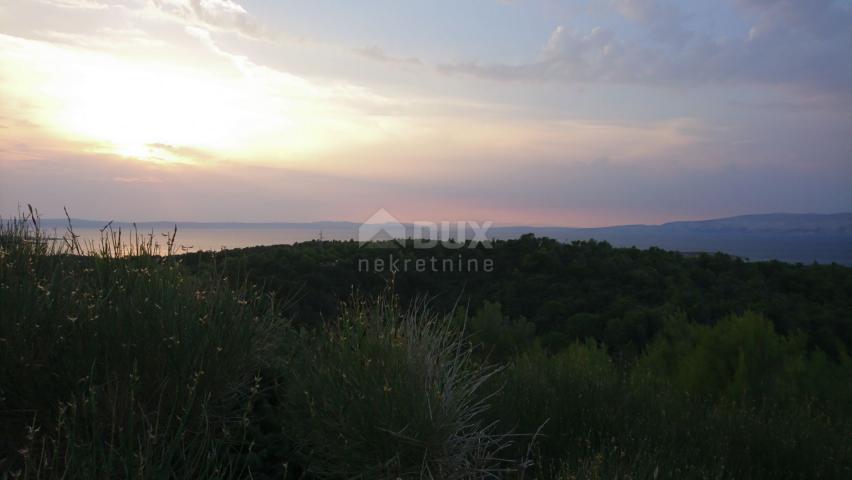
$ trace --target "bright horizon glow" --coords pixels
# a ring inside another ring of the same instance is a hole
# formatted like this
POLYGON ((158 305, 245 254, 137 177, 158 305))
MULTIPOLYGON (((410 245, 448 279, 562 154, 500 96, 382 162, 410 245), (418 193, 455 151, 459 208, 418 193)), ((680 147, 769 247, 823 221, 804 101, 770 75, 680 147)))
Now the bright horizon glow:
POLYGON ((463 6, 443 1, 385 5, 383 20, 344 2, 329 0, 316 3, 213 0, 199 3, 186 0, 40 0, 0 6, 0 215, 11 216, 19 204, 33 203, 47 216, 59 216, 66 205, 76 217, 136 220, 259 221, 362 220, 381 207, 402 218, 491 220, 498 224, 590 226, 708 218, 763 212, 835 212, 852 210, 852 69, 845 57, 852 38, 852 6, 828 0, 803 10, 796 4, 732 0, 698 10, 663 0, 563 1, 552 4, 477 0, 463 6))
MULTIPOLYGON (((376 140, 376 133, 360 127, 356 116, 332 104, 335 91, 321 89, 297 77, 265 70, 244 60, 224 74, 210 75, 210 71, 154 62, 140 62, 13 39, 3 38, 2 43, 7 54, 18 58, 15 75, 21 81, 11 90, 13 95, 39 107, 38 121, 65 139, 97 145, 96 152, 164 163, 195 163, 195 159, 180 156, 160 147, 172 146, 210 153, 210 157, 259 161, 260 157, 299 158, 325 153, 332 147, 366 144, 376 140)), ((192 29, 191 33, 207 40, 207 31, 192 29)))

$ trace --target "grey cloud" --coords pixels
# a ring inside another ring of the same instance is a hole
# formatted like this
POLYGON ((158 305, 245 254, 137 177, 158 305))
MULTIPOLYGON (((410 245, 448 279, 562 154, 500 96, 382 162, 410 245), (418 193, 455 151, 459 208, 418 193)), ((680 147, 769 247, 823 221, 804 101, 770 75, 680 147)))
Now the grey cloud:
POLYGON ((630 83, 651 80, 658 74, 661 57, 651 50, 619 41, 611 31, 603 28, 596 28, 586 33, 559 26, 552 33, 538 61, 525 64, 484 64, 473 62, 439 65, 438 70, 450 74, 463 74, 499 80, 531 80, 576 82, 609 81, 616 83, 630 83))
POLYGON ((415 57, 399 57, 388 54, 385 50, 378 46, 370 46, 361 48, 353 49, 353 52, 363 57, 376 61, 387 63, 401 64, 418 66, 422 65, 421 60, 415 57))
POLYGON ((669 3, 658 0, 613 0, 609 5, 613 10, 643 26, 649 35, 660 42, 627 40, 604 28, 581 31, 565 26, 555 28, 535 61, 518 64, 485 64, 475 61, 438 65, 437 70, 447 74, 459 74, 504 81, 521 80, 566 83, 602 82, 659 86, 673 85, 688 86, 709 84, 777 85, 837 95, 845 101, 852 101, 852 62, 848 62, 849 48, 852 43, 852 8, 827 0, 803 2, 798 0, 733 0, 739 14, 756 23, 749 33, 733 37, 721 37, 684 30, 685 13, 669 3))
POLYGON ((693 34, 687 30, 683 25, 687 18, 686 14, 674 4, 657 0, 612 0, 612 8, 624 16, 646 27, 655 38, 675 44, 682 44, 690 39, 693 34))
POLYGON ((587 33, 560 27, 553 32, 538 60, 522 64, 485 64, 474 62, 438 65, 438 70, 448 74, 460 74, 496 80, 524 80, 567 83, 604 82, 624 84, 692 86, 711 83, 726 84, 781 85, 840 94, 848 100, 852 95, 852 62, 848 61, 848 46, 852 44, 852 21, 849 30, 827 39, 785 30, 769 31, 762 35, 745 38, 719 39, 695 35, 692 40, 678 49, 624 41, 607 29, 596 28, 587 33))
POLYGON ((752 30, 752 35, 763 35, 791 29, 798 30, 804 30, 818 37, 831 37, 848 33, 852 22, 852 6, 833 0, 735 0, 736 6, 743 11, 758 15, 758 21, 752 30))

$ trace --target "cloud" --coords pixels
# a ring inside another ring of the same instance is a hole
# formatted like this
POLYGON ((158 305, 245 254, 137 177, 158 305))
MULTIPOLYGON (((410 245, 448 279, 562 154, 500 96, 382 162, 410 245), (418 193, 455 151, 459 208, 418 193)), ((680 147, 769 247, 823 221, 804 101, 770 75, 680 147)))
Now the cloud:
POLYGON ((685 29, 683 24, 687 18, 686 14, 676 5, 658 0, 612 0, 611 6, 617 12, 629 19, 646 27, 655 38, 675 44, 682 44, 690 39, 693 34, 685 29))
POLYGON ((42 3, 54 6, 65 8, 85 9, 100 10, 109 8, 109 5, 105 2, 97 0, 37 0, 42 3))
POLYGON ((152 152, 152 155, 158 155, 162 157, 167 157, 166 160, 173 161, 181 161, 189 163, 204 161, 209 161, 215 158, 211 153, 197 148, 159 143, 152 143, 145 146, 152 152))
POLYGON ((114 182, 123 183, 161 183, 162 181, 159 177, 146 176, 141 177, 114 177, 113 180, 114 182))
POLYGON ((115 28, 103 27, 87 33, 73 33, 50 30, 33 31, 33 37, 59 44, 72 45, 89 49, 119 51, 133 47, 147 47, 162 46, 163 42, 148 35, 145 31, 134 28, 119 29, 115 28))
POLYGON ((199 25, 220 30, 234 31, 253 38, 265 38, 269 35, 242 6, 230 0, 152 0, 152 4, 161 11, 174 17, 189 21, 199 25))
POLYGON ((437 70, 451 74, 463 74, 498 80, 527 80, 569 82, 590 82, 607 81, 615 83, 640 83, 653 80, 658 73, 661 57, 653 51, 619 41, 611 30, 605 28, 597 27, 586 33, 563 26, 558 26, 551 34, 543 49, 539 59, 533 62, 522 64, 483 64, 475 62, 439 65, 437 70))
POLYGON ((374 45, 366 47, 353 49, 353 52, 365 58, 380 62, 398 64, 415 65, 419 66, 422 65, 421 60, 415 57, 399 57, 390 55, 380 47, 374 45))
POLYGON ((817 37, 828 38, 840 35, 847 34, 852 23, 852 6, 831 0, 810 0, 806 2, 795 0, 735 0, 735 5, 742 11, 757 15, 758 20, 750 32, 751 36, 755 37, 779 33, 791 30, 803 30, 817 37))
MULTIPOLYGON (((766 0, 739 0, 751 4, 760 4, 758 24, 749 35, 722 37, 693 33, 687 36, 690 40, 673 48, 667 44, 662 45, 624 39, 608 28, 598 27, 585 31, 559 25, 551 33, 535 61, 517 64, 468 62, 438 65, 438 71, 448 74, 458 74, 500 81, 534 81, 564 83, 606 83, 651 86, 672 86, 691 87, 711 84, 781 86, 837 95, 847 101, 852 101, 852 62, 848 61, 848 45, 852 45, 852 17, 844 13, 834 16, 836 7, 825 7, 821 13, 805 12, 805 8, 787 6, 787 2, 770 2, 766 0), (798 26, 792 29, 780 28, 787 24, 798 26), (762 5, 779 3, 782 7, 762 5), (846 29, 836 29, 841 23, 846 29)), ((630 14, 653 25, 678 25, 672 20, 659 22, 646 17, 649 13, 640 9, 630 14)), ((636 10, 637 2, 618 2, 636 10)), ((671 39, 680 36, 672 26, 671 39)))
MULTIPOLYGON (((16 204, 33 203, 48 216, 62 216, 63 204, 74 214, 94 218, 114 218, 140 221, 168 219, 206 221, 307 221, 325 219, 362 220, 382 206, 401 218, 440 219, 471 218, 516 223, 530 222, 571 225, 659 221, 680 217, 705 217, 759 211, 841 211, 852 202, 849 167, 842 171, 806 171, 787 165, 768 170, 758 166, 721 165, 709 167, 689 164, 622 163, 605 157, 578 162, 536 161, 525 157, 497 170, 483 171, 477 176, 446 175, 438 184, 416 177, 388 180, 335 173, 327 175, 295 169, 226 164, 213 168, 202 165, 160 165, 101 156, 67 154, 40 162, 22 162, 14 166, 0 167, 0 189, 3 209, 12 210, 16 204)), ((462 164, 465 158, 457 158, 454 164, 462 164)))
MULTIPOLYGON (((100 8, 95 0, 47 0, 10 3, 0 37, 0 117, 0 201, 0 206, 23 202, 67 204, 89 216, 112 218, 239 218, 246 210, 268 219, 362 218, 380 206, 397 205, 412 218, 451 214, 471 216, 477 207, 497 219, 523 219, 542 211, 551 224, 566 211, 633 208, 639 222, 643 212, 710 214, 792 207, 832 211, 849 205, 852 177, 849 97, 852 66, 846 59, 852 40, 848 9, 838 3, 730 0, 724 5, 695 5, 673 0, 607 0, 605 15, 565 16, 558 27, 549 16, 533 12, 542 23, 522 21, 523 32, 497 19, 465 37, 424 44, 417 35, 399 37, 399 23, 365 36, 319 23, 311 32, 312 41, 254 41, 265 33, 243 0, 125 0, 122 7, 100 8), (493 62, 471 61, 437 65, 438 71, 472 78, 447 79, 404 52, 488 52, 493 62), (503 51, 487 41, 491 34, 519 41, 503 51), (529 48, 528 30, 539 36, 529 48), (388 50, 370 43, 380 38, 388 50)), ((423 29, 443 27, 423 21, 423 29)))

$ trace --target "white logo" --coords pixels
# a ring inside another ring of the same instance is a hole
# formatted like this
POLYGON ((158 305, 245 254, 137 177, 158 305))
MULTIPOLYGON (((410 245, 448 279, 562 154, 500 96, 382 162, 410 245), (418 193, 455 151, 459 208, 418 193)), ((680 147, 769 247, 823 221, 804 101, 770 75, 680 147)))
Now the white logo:
MULTIPOLYGON (((358 227, 358 240, 363 244, 379 242, 395 241, 402 246, 406 246, 406 239, 410 238, 414 248, 421 249, 432 248, 440 244, 446 248, 457 249, 466 247, 473 248, 478 245, 488 248, 492 246, 487 234, 493 223, 489 221, 480 223, 469 221, 459 221, 455 222, 443 221, 439 223, 420 221, 412 222, 410 235, 405 225, 384 209, 380 209, 358 227)), ((378 244, 387 246, 387 242, 378 244)))
POLYGON ((384 209, 380 209, 358 227, 358 240, 362 243, 394 240, 404 246, 404 241, 406 237, 406 230, 404 225, 388 212, 384 209))

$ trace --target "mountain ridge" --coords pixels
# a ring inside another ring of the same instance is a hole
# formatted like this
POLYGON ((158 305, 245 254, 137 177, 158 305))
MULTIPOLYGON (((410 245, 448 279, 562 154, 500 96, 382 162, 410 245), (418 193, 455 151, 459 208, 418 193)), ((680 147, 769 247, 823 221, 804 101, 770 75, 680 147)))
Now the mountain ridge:
MULTIPOLYGON (((627 224, 598 227, 544 226, 514 225, 494 226, 490 231, 512 231, 527 230, 532 233, 551 231, 580 232, 659 229, 672 232, 685 231, 740 233, 774 233, 807 234, 823 233, 847 235, 852 235, 852 211, 831 214, 801 213, 783 213, 749 214, 700 220, 686 220, 667 222, 659 224, 627 224)), ((169 221, 162 220, 158 221, 135 222, 136 228, 165 228, 204 229, 227 228, 304 228, 339 229, 357 228, 361 223, 346 221, 279 222, 225 222, 169 221)), ((108 225, 124 228, 132 228, 135 223, 126 221, 113 221, 71 218, 71 226, 81 228, 103 228, 108 225)), ((68 223, 68 219, 47 218, 40 221, 43 226, 51 228, 64 228, 68 223)), ((414 226, 409 223, 403 223, 408 227, 414 226)))

